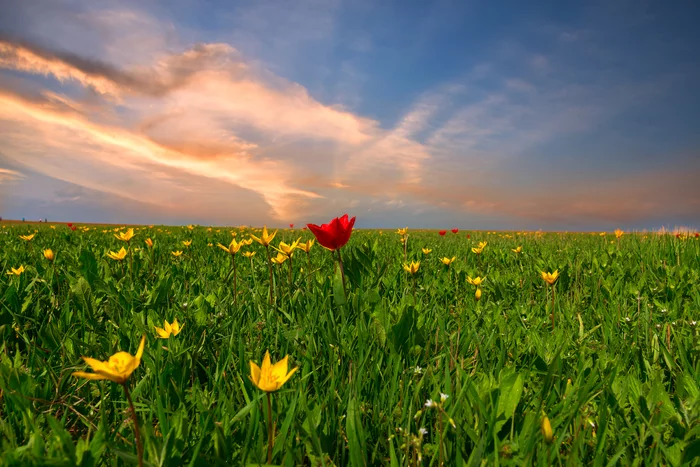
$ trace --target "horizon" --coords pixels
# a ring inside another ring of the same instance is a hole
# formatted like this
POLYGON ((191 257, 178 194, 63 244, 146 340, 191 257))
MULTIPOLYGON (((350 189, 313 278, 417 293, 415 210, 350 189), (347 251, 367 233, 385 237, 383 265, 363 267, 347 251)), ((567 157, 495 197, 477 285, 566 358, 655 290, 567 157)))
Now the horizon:
POLYGON ((700 92, 699 31, 693 23, 700 6, 689 1, 670 6, 658 2, 600 1, 585 4, 509 3, 509 7, 476 0, 416 3, 333 0, 200 2, 193 0, 108 2, 27 0, 0 4, 0 215, 4 218, 59 218, 82 224, 202 226, 321 224, 346 212, 358 217, 358 228, 387 229, 399 226, 428 230, 589 232, 622 230, 635 232, 700 228, 700 92))

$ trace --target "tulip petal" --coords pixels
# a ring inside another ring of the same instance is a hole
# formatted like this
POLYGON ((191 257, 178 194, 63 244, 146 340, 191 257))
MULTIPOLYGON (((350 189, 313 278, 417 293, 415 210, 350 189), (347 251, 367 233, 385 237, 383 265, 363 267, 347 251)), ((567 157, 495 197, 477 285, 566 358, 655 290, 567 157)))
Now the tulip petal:
POLYGON ((277 381, 284 378, 287 372, 288 366, 288 356, 285 356, 284 358, 274 364, 271 369, 272 374, 277 381))
POLYGON ((73 372, 71 376, 83 378, 91 380, 101 380, 108 379, 107 377, 100 374, 95 373, 91 373, 79 371, 77 372, 73 372))
POLYGON ((298 370, 298 367, 295 367, 285 375, 283 379, 279 380, 278 381, 278 388, 280 387, 289 380, 292 375, 298 370))
POLYGON ((261 369, 257 364, 252 361, 250 361, 250 369, 251 373, 249 377, 250 377, 251 381, 257 386, 260 379, 261 369))
POLYGON ((269 351, 266 351, 261 368, 262 372, 265 373, 269 372, 271 367, 271 361, 269 351))

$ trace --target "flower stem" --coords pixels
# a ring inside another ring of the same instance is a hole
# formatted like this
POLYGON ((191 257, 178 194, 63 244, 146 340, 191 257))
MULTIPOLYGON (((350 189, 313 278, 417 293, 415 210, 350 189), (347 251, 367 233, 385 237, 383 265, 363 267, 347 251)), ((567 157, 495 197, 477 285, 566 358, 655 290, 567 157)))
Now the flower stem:
POLYGON ((268 245, 266 245, 267 261, 269 272, 269 304, 272 305, 273 301, 273 295, 272 291, 273 285, 273 274, 272 270, 271 259, 268 245))
POLYGON ((337 249, 339 265, 340 269, 343 287, 343 290, 346 301, 347 301, 347 297, 346 284, 343 265, 342 261, 342 257, 340 253, 340 249, 337 249))
POLYGON ((554 307, 555 305, 555 287, 553 283, 552 288, 552 300, 551 313, 552 331, 554 331, 555 327, 554 307))
POLYGON ((267 391, 267 405, 268 411, 267 415, 268 433, 268 443, 267 460, 267 464, 272 464, 272 455, 274 440, 274 430, 272 425, 271 402, 271 393, 267 391))
POLYGON ((133 418, 135 435, 136 439, 137 449, 138 463, 139 467, 143 467, 143 448, 141 440, 140 432, 137 415, 131 397, 131 396, 127 385, 125 381, 122 385, 124 389, 130 408, 133 418))
POLYGON ((233 269, 234 292, 234 304, 236 304, 237 300, 237 270, 235 258, 235 255, 232 255, 233 269))

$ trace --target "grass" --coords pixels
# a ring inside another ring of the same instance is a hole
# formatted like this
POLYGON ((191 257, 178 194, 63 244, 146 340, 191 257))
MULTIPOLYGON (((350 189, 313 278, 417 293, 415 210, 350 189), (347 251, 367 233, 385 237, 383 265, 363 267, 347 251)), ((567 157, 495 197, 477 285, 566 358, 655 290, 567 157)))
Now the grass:
MULTIPOLYGON (((415 279, 403 269, 404 249, 396 232, 356 230, 342 251, 347 283, 347 299, 333 255, 316 244, 309 254, 296 250, 290 280, 289 261, 273 267, 273 305, 269 301, 269 276, 265 248, 255 243, 242 249, 236 257, 238 295, 234 298, 231 256, 215 245, 247 237, 254 230, 171 227, 138 228, 123 262, 111 260, 105 254, 126 245, 113 237, 113 228, 91 226, 73 231, 63 226, 13 224, 0 228, 0 458, 5 465, 111 465, 136 464, 136 444, 126 396, 119 384, 71 377, 73 371, 86 371, 81 355, 105 360, 117 351, 135 352, 141 335, 148 335, 143 360, 128 382, 141 428, 146 465, 263 465, 267 460, 267 397, 249 379, 251 359, 259 364, 268 349, 274 362, 289 354, 290 367, 300 368, 272 398, 271 415, 275 430, 272 464, 288 466, 443 465, 700 465, 700 338, 700 239, 652 235, 530 234, 512 233, 409 231, 405 259, 422 261, 415 279), (185 327, 178 336, 157 340, 154 327, 176 318, 185 327), (561 273, 555 285, 555 329, 551 323, 552 291, 541 278, 541 270, 561 273), (466 277, 486 276, 479 302, 466 277), (552 424, 551 444, 541 434, 545 414, 552 424), (470 250, 481 240, 489 243, 479 257, 470 250), (19 276, 4 274, 20 264, 27 270, 19 276), (41 253, 48 247, 57 254, 52 264, 41 253), (458 258, 449 268, 439 261, 443 256, 458 258), (29 243, 18 237, 39 230, 29 243), (144 244, 146 237, 155 241, 152 251, 144 244), (255 250, 251 261, 240 253, 255 250)), ((313 238, 308 231, 280 230, 273 244, 313 238)))

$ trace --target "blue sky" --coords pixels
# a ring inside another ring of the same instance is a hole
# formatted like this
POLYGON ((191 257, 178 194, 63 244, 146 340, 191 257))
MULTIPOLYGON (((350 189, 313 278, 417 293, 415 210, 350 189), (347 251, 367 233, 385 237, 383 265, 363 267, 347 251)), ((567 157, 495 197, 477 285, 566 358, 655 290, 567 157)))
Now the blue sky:
POLYGON ((700 227, 700 91, 699 33, 692 20, 700 15, 698 2, 601 1, 597 2, 364 1, 202 1, 134 2, 26 0, 0 3, 0 215, 7 218, 47 218, 66 221, 283 225, 290 223, 320 222, 347 212, 358 217, 358 227, 381 227, 592 230, 621 228, 700 227))

